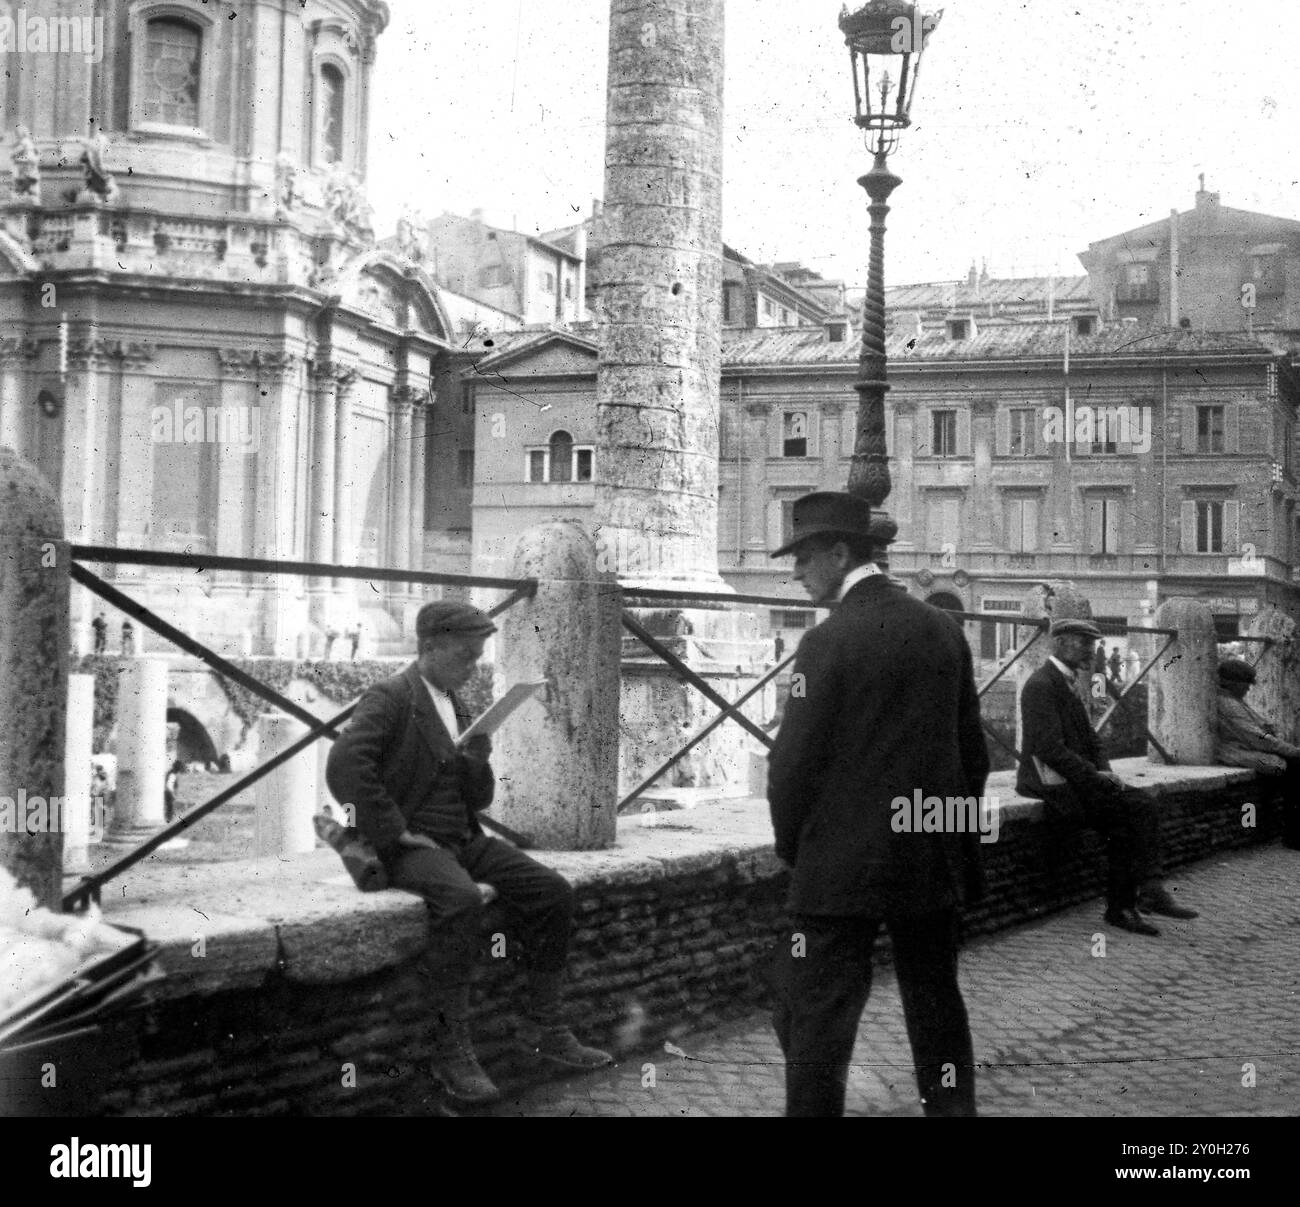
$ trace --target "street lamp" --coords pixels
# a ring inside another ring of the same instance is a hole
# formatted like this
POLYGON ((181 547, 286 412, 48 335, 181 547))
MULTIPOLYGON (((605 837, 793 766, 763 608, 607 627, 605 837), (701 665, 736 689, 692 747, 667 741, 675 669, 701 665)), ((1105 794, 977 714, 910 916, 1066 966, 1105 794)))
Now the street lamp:
POLYGON ((943 12, 923 14, 918 5, 900 0, 873 0, 851 13, 844 7, 838 21, 850 51, 855 101, 855 123, 863 130, 867 149, 875 155, 872 169, 858 180, 870 197, 870 256, 858 377, 854 387, 860 398, 847 491, 868 501, 873 509, 872 531, 882 551, 897 536, 897 525, 881 507, 891 490, 885 432, 884 395, 887 389, 886 368, 883 251, 888 197, 901 180, 887 169, 887 155, 896 148, 901 131, 910 125, 910 111, 922 54, 943 12))

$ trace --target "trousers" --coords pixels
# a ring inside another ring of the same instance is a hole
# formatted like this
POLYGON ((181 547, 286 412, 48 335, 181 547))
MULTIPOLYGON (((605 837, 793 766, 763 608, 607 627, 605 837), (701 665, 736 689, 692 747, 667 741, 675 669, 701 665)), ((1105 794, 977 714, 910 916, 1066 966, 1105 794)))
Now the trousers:
POLYGON ((564 967, 572 929, 574 893, 570 882, 509 844, 481 833, 456 844, 442 843, 437 851, 422 847, 404 848, 386 864, 391 885, 423 896, 429 916, 429 941, 422 959, 426 972, 449 984, 468 982, 483 941, 482 926, 485 907, 477 882, 493 886, 508 909, 509 927, 505 933, 505 956, 514 956, 516 944, 530 973, 557 973, 564 967))
POLYGON ((957 977, 959 922, 955 909, 902 918, 796 916, 794 941, 778 949, 773 987, 777 998, 772 1021, 786 1061, 786 1117, 840 1117, 844 1110, 847 1076, 861 1015, 871 992, 873 947, 882 922, 890 934, 916 1080, 927 1117, 975 1116, 974 1058, 968 1020, 957 977))
POLYGON ((1109 791, 1085 792, 1070 786, 1044 787, 1041 791, 1048 817, 1059 823, 1084 826, 1098 832, 1105 840, 1107 860, 1107 909, 1135 908, 1140 888, 1146 883, 1160 880, 1162 873, 1158 819, 1150 801, 1141 791, 1118 787, 1109 791))

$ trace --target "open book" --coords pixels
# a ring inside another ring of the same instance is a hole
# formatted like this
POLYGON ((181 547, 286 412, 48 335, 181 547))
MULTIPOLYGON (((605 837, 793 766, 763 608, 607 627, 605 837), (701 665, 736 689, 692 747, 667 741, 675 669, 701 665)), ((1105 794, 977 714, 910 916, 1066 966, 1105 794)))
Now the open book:
POLYGON ((503 696, 498 699, 457 736, 456 746, 462 745, 471 738, 480 735, 489 735, 496 731, 514 711, 546 685, 545 680, 534 682, 523 682, 513 685, 503 696))

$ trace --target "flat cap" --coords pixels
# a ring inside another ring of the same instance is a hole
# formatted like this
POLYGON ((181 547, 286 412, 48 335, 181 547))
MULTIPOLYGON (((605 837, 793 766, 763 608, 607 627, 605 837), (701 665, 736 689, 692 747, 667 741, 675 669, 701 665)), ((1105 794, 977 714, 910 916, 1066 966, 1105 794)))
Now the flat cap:
POLYGON ((1051 637, 1074 635, 1082 636, 1093 639, 1098 639, 1102 637, 1101 631, 1092 621, 1085 618, 1063 618, 1052 623, 1049 631, 1051 637))
POLYGON ((452 601, 435 601, 423 605, 416 616, 416 632, 418 640, 444 633, 475 636, 486 636, 497 631, 497 627, 486 613, 468 604, 452 601))
POLYGON ((795 500, 792 507, 791 539, 771 554, 772 558, 784 556, 809 537, 821 534, 848 536, 871 537, 871 507, 865 500, 845 492, 822 491, 810 493, 795 500))
POLYGON ((1221 682, 1237 682, 1251 684, 1255 682, 1257 676, 1254 668, 1245 660, 1235 657, 1229 657, 1221 660, 1218 665, 1218 677, 1221 682))

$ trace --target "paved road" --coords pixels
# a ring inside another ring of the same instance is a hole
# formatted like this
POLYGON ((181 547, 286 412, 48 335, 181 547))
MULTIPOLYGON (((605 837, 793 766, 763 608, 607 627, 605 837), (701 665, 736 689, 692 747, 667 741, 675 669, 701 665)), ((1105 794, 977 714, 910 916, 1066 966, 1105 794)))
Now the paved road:
MULTIPOLYGON (((1275 845, 1207 860, 1170 878, 1178 898, 1203 912, 1195 921, 1160 920, 1161 938, 1145 938, 1110 929, 1100 954, 1101 903, 1086 905, 1021 928, 976 941, 962 953, 962 978, 979 1065, 979 1108, 984 1116, 1207 1117, 1295 1115, 1300 1101, 1300 854, 1275 845)), ((673 1048, 628 1058, 610 1070, 539 1087, 501 1103, 494 1113, 509 1116, 776 1116, 783 1111, 783 1066, 766 1017, 685 1036, 673 1048)), ((920 1116, 895 978, 883 968, 864 1015, 848 1089, 846 1114, 863 1116, 920 1116)))

